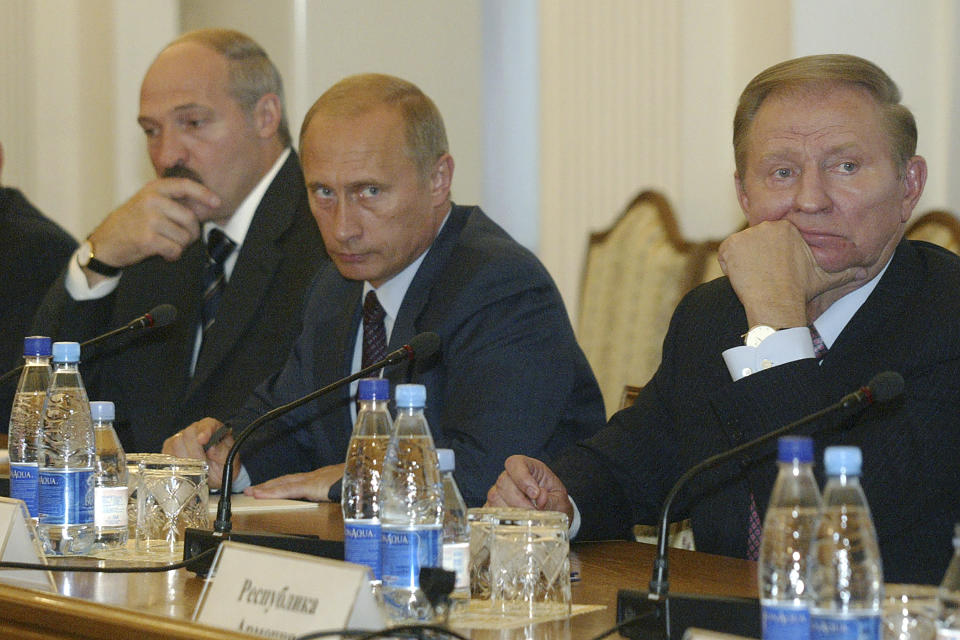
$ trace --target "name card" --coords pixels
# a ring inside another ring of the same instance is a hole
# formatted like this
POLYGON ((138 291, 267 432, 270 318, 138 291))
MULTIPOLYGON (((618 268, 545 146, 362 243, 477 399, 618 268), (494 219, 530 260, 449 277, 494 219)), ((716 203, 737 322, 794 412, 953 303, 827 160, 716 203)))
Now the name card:
POLYGON ((222 543, 218 549, 211 568, 211 577, 205 584, 193 616, 194 621, 208 625, 273 638, 291 638, 321 630, 354 629, 377 630, 386 625, 369 585, 368 567, 302 554, 265 548, 231 541, 222 543))
MULTIPOLYGON (((47 564, 33 521, 29 516, 25 503, 17 499, 0 497, 0 560, 8 562, 18 562, 40 564, 47 564)), ((0 582, 53 592, 57 591, 51 572, 39 570, 13 569, 0 569, 0 582)))

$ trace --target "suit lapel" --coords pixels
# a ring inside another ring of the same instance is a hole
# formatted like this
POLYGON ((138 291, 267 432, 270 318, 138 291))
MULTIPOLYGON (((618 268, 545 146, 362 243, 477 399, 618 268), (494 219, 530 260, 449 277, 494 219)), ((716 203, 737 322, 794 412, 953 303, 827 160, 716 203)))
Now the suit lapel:
POLYGON ((191 387, 191 393, 203 385, 213 372, 217 370, 224 359, 237 345, 250 324, 254 321, 282 259, 281 251, 277 245, 278 241, 294 222, 297 198, 290 195, 303 192, 296 154, 292 152, 261 199, 251 223, 217 312, 219 317, 229 318, 229 322, 216 322, 206 337, 202 355, 197 364, 191 387))

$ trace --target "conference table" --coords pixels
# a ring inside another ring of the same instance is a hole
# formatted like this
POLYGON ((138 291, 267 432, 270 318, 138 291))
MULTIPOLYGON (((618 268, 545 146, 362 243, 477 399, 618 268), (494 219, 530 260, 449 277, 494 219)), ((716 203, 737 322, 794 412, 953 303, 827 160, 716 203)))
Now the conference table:
MULTIPOLYGON (((216 640, 251 636, 194 623, 190 621, 205 580, 181 568, 159 574, 54 572, 58 594, 49 593, 0 583, 0 637, 98 639, 135 638, 139 640, 167 639, 216 640)), ((562 620, 506 630, 452 628, 463 635, 480 640, 579 640, 593 638, 616 624, 616 595, 620 588, 643 589, 649 581, 655 546, 627 541, 575 542, 571 545, 571 567, 580 573, 572 588, 574 604, 603 605, 598 609, 562 620)), ((756 597, 756 570, 754 562, 671 548, 670 557, 670 582, 672 592, 748 597, 756 597)), ((343 530, 339 504, 321 504, 304 509, 234 513, 233 531, 267 531, 317 535, 324 539, 343 540, 343 530)), ((54 559, 52 563, 77 561, 54 559)))

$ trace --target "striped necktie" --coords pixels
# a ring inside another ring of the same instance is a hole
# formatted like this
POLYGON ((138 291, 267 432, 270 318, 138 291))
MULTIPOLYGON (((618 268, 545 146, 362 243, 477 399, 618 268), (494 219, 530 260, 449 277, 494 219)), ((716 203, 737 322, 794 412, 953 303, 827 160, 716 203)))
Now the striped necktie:
POLYGON ((384 321, 386 313, 373 290, 366 294, 363 306, 363 323, 362 368, 365 368, 385 358, 387 351, 387 342, 384 321))
POLYGON ((209 233, 205 244, 207 260, 203 275, 203 293, 201 305, 201 313, 202 329, 204 337, 215 321, 216 314, 226 283, 224 264, 237 245, 220 230, 214 227, 209 233))

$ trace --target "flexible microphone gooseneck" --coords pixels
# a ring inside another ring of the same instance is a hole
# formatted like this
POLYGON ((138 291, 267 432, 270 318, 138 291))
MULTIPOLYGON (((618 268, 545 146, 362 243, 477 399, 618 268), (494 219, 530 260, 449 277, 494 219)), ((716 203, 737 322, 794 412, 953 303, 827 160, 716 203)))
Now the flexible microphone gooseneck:
MULTIPOLYGON (((888 371, 878 374, 866 385, 845 396, 838 402, 743 444, 710 457, 688 469, 675 483, 664 500, 661 510, 657 540, 657 549, 649 591, 643 598, 655 603, 665 600, 669 590, 668 569, 668 525, 670 509, 674 498, 690 479, 705 471, 778 437, 837 411, 845 416, 853 416, 873 403, 883 403, 898 397, 904 390, 904 380, 899 373, 888 371)), ((618 622, 622 608, 621 599, 637 603, 637 591, 621 590, 618 594, 618 622)), ((666 628, 666 638, 670 637, 670 622, 668 611, 663 617, 666 628)))
MULTIPOLYGON (((161 304, 124 325, 88 340, 80 343, 81 349, 98 343, 119 334, 142 329, 157 328, 171 324, 177 318, 177 308, 170 304, 161 304)), ((21 364, 0 376, 0 384, 19 373, 25 365, 21 364)))
MULTIPOLYGON (((384 359, 291 402, 272 409, 249 423, 236 438, 228 453, 223 467, 220 498, 213 532, 189 528, 185 534, 184 555, 185 561, 231 537, 231 497, 233 478, 233 462, 241 446, 261 425, 328 393, 388 366, 430 357, 440 349, 441 339, 436 333, 426 332, 417 335, 407 344, 387 355, 384 359)), ((273 538, 283 538, 277 544, 281 548, 301 550, 288 545, 290 536, 270 536, 271 540, 264 539, 264 544, 273 545, 273 538)), ((209 561, 205 566, 200 564, 190 569, 201 575, 209 569, 209 561)), ((255 544, 259 541, 246 534, 234 538, 255 544)), ((213 436, 227 432, 229 428, 221 427, 213 436)), ((303 542, 303 537, 298 537, 293 543, 303 542)))

